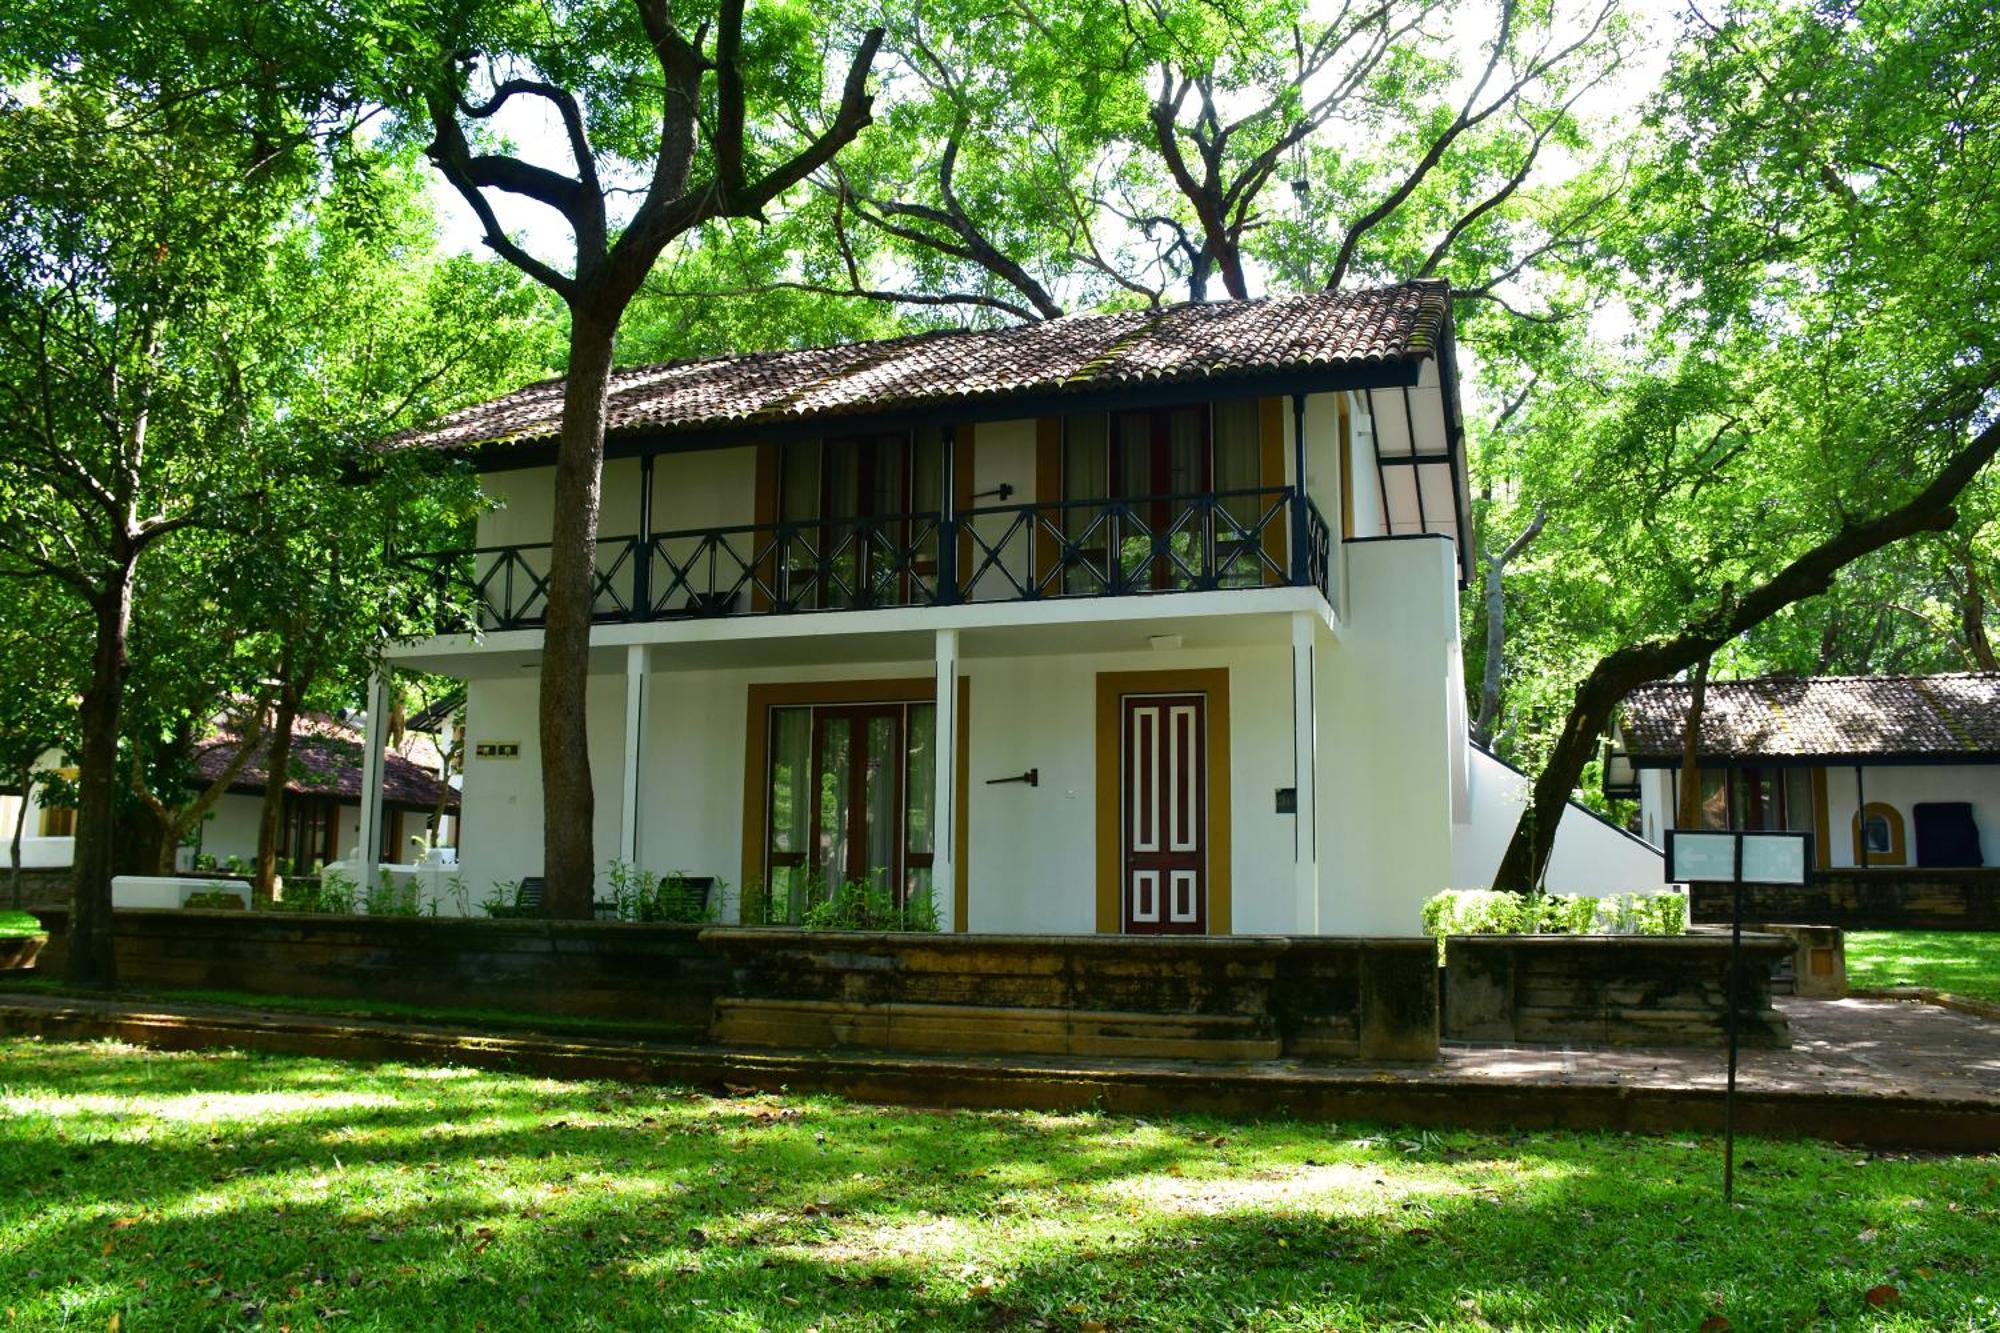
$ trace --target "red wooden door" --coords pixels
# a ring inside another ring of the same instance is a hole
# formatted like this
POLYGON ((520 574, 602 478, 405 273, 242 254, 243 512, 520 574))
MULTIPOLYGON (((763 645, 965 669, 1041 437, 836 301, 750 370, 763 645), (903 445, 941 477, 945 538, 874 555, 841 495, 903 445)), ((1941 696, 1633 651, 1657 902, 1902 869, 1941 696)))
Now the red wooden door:
POLYGON ((1126 696, 1122 701, 1122 919, 1126 933, 1204 934, 1207 926, 1207 812, 1205 695, 1126 696))

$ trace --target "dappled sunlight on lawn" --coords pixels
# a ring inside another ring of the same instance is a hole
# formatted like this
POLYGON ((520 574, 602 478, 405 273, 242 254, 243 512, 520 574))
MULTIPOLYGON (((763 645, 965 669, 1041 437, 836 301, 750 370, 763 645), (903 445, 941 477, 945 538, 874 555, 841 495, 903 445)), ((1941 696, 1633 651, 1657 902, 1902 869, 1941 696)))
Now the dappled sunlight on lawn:
POLYGON ((1921 986, 1974 998, 2000 1001, 2000 932, 1939 932, 1935 931, 1869 932, 1853 931, 1846 934, 1845 945, 1849 984, 1859 987, 1921 986))
POLYGON ((1349 1329, 1387 1322, 1426 1327, 1694 1327, 1719 1312, 1737 1327, 1991 1325, 2000 1270, 1990 1239, 2000 1225, 2000 1162, 1872 1157, 1819 1146, 1743 1144, 1740 1209, 1718 1206, 1713 1140, 1423 1132, 1341 1125, 877 1108, 822 1097, 716 1096, 682 1090, 220 1053, 183 1054, 0 1040, 0 1301, 15 1327, 150 1327, 875 1329, 947 1327, 1349 1329), (1886 1283, 1897 1300, 1877 1309, 1862 1294, 1886 1283))

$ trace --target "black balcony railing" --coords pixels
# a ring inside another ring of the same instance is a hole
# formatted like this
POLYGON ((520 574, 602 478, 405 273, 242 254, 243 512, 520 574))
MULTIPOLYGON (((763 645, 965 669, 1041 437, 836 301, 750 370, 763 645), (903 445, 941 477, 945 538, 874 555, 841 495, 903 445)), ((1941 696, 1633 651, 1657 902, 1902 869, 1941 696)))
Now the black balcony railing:
MULTIPOLYGON (((1317 587, 1329 595, 1329 528, 1311 501, 1289 487, 1125 499, 1068 500, 991 506, 950 514, 920 513, 725 527, 599 539, 593 613, 603 622, 937 605, 961 602, 1128 595, 1290 585, 1317 587)), ((530 629, 543 625, 547 605, 550 545, 535 543, 428 553, 410 559, 433 580, 446 604, 472 608, 443 631, 530 629)))

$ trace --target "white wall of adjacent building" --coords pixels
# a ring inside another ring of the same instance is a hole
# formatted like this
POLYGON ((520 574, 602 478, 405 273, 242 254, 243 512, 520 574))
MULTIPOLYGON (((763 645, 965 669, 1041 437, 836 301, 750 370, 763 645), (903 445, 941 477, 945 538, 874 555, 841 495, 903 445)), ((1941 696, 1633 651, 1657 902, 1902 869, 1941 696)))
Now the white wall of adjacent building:
MULTIPOLYGON (((1907 865, 1917 865, 1915 806, 1920 803, 1969 802, 1984 864, 2000 865, 2000 765, 1920 764, 1870 764, 1858 781, 1853 764, 1835 764, 1822 769, 1826 798, 1829 863, 1832 868, 1854 868, 1860 864, 1855 854, 1853 824, 1860 801, 1893 807, 1902 822, 1907 865)), ((1663 831, 1674 823, 1674 770, 1646 769, 1640 771, 1642 820, 1646 829, 1663 831)), ((1885 859, 1875 855, 1870 864, 1882 868, 1885 859)))
MULTIPOLYGON (((1547 892, 1598 896, 1622 893, 1658 893, 1666 890, 1662 852, 1644 840, 1572 805, 1564 810, 1544 883, 1547 892)), ((1452 887, 1481 890, 1490 887, 1518 819, 1531 796, 1531 779, 1480 749, 1469 747, 1470 784, 1468 816, 1454 826, 1452 887)))

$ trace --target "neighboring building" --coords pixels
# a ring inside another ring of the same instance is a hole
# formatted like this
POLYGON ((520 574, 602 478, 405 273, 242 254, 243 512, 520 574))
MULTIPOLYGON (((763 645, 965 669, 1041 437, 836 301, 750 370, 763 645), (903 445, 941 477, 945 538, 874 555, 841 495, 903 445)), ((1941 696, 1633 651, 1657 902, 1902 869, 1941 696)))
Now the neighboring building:
MULTIPOLYGON (((1978 867, 2000 856, 2000 673, 1900 677, 1776 678, 1708 683, 1698 743, 1703 827, 1811 831, 1821 868, 1978 867)), ((1683 743, 1692 686, 1667 682, 1643 687, 1626 700, 1612 740, 1607 789, 1638 796, 1645 837, 1657 842, 1678 817, 1683 743)))
MULTIPOLYGON (((1456 600, 1471 559, 1463 426, 1447 288, 1426 281, 1377 290, 1070 317, 1031 326, 626 368, 611 381, 588 712, 599 856, 728 881, 725 916, 745 884, 793 901, 806 881, 875 878, 905 893, 934 884, 946 929, 1031 932, 1414 933, 1421 903, 1466 870, 1475 811, 1456 600)), ((473 585, 482 604, 476 629, 394 647, 391 664, 467 681, 466 876, 473 890, 542 872, 537 696, 561 382, 551 380, 388 442, 470 458, 497 507, 481 517, 474 549, 418 558, 473 585)), ((1517 803, 1480 801, 1481 818, 1511 818, 1517 803)))
MULTIPOLYGON (((354 858, 359 847, 363 736, 359 727, 325 715, 307 714, 295 722, 278 855, 281 863, 306 873, 323 863, 354 858)), ((416 859, 411 837, 428 834, 442 802, 444 824, 439 846, 453 843, 459 795, 438 776, 444 767, 436 739, 424 732, 407 731, 400 748, 385 752, 382 776, 385 816, 381 819, 380 860, 404 864, 416 859)), ((269 738, 265 738, 202 822, 195 845, 181 850, 184 867, 200 856, 254 862, 268 767, 269 738)), ((24 864, 58 868, 72 863, 74 810, 41 806, 39 787, 29 795, 28 828, 43 831, 34 848, 24 847, 24 864)), ((195 747, 193 764, 196 780, 206 786, 224 775, 238 748, 232 733, 220 732, 195 747)), ((13 808, 0 807, 7 835, 11 837, 13 808)))

